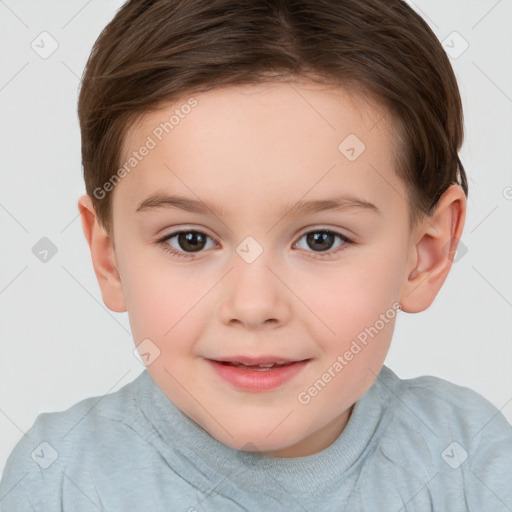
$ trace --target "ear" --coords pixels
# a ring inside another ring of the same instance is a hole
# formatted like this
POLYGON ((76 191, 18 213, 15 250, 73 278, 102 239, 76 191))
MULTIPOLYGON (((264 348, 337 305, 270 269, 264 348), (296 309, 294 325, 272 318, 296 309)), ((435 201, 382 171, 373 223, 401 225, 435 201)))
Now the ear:
POLYGON ((440 198, 436 210, 430 217, 426 216, 414 231, 410 262, 407 272, 408 277, 402 293, 400 304, 403 311, 413 313, 420 312, 426 309, 431 305, 449 273, 464 226, 466 211, 466 197, 460 185, 451 185, 440 198))
POLYGON ((91 252, 92 261, 94 269, 101 291, 103 300, 106 306, 111 310, 115 312, 122 312, 126 311, 126 305, 119 273, 118 266, 112 241, 103 228, 99 223, 91 198, 87 195, 82 195, 78 201, 78 206, 81 217, 83 231, 91 252))

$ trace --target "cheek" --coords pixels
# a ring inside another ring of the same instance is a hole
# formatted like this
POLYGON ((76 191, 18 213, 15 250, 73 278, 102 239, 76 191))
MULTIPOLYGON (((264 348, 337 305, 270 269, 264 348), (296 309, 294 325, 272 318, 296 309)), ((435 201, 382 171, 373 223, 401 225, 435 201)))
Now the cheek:
MULTIPOLYGON (((374 247, 359 251, 356 257, 350 257, 336 269, 330 269, 324 276, 316 275, 315 286, 306 282, 301 291, 305 301, 319 319, 314 319, 312 335, 316 340, 328 363, 327 367, 334 364, 339 356, 344 356, 343 369, 336 381, 340 386, 357 389, 361 386, 365 388, 370 379, 374 377, 371 370, 378 372, 387 354, 391 340, 397 314, 401 285, 400 279, 403 273, 404 257, 399 244, 391 247, 383 243, 378 251, 374 247)), ((331 387, 333 394, 337 385, 331 387)))
POLYGON ((131 326, 136 343, 145 338, 153 339, 159 346, 164 346, 172 340, 172 348, 179 348, 179 343, 185 344, 199 324, 198 319, 200 308, 199 303, 212 284, 201 279, 194 279, 192 271, 188 269, 180 270, 165 261, 151 262, 148 257, 146 264, 140 264, 134 259, 127 261, 125 266, 128 270, 123 277, 123 287, 126 297, 131 326))
POLYGON ((333 338, 346 339, 357 335, 359 331, 372 324, 384 313, 388 310, 397 299, 400 288, 397 283, 398 272, 392 267, 384 268, 373 263, 361 263, 357 265, 353 264, 333 269, 323 278, 316 276, 314 284, 305 282, 303 288, 296 293, 303 297, 310 310, 318 319, 326 335, 331 334, 333 338))

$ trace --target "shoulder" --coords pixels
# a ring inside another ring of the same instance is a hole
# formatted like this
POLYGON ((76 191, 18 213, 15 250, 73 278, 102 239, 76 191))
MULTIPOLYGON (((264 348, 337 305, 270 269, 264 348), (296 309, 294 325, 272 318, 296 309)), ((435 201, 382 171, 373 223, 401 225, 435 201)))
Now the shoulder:
POLYGON ((393 469, 428 485, 425 489, 438 496, 459 495, 460 501, 476 506, 495 503, 498 510, 502 510, 503 502, 512 507, 512 426, 498 409, 488 400, 474 390, 434 376, 426 376, 401 380, 387 367, 379 377, 382 387, 387 386, 393 395, 388 413, 388 420, 375 452, 392 463, 393 469))
POLYGON ((116 440, 121 432, 127 429, 131 423, 135 421, 139 412, 137 390, 145 377, 143 373, 116 391, 89 397, 81 400, 65 410, 56 412, 47 412, 39 414, 29 432, 34 439, 46 439, 49 443, 52 439, 56 444, 64 448, 69 445, 76 451, 78 441, 90 440, 106 443, 110 440, 116 440))
MULTIPOLYGON (((32 510, 39 505, 46 509, 61 509, 60 497, 65 488, 72 486, 78 467, 81 474, 92 472, 94 466, 99 464, 103 469, 115 471, 116 467, 115 461, 119 459, 119 443, 124 438, 129 442, 130 438, 138 435, 133 426, 137 421, 138 408, 137 403, 137 388, 145 377, 144 372, 117 391, 103 395, 85 398, 63 411, 42 413, 38 415, 30 429, 22 436, 8 457, 0 483, 0 508, 5 511, 16 510, 32 510)), ((94 481, 92 477, 90 486, 94 489, 94 481)))
POLYGON ((448 431, 458 430, 461 435, 472 438, 480 433, 485 434, 485 428, 501 431, 506 435, 510 435, 512 427, 498 409, 490 401, 474 390, 448 381, 438 377, 430 376, 422 376, 417 378, 402 380, 404 406, 409 406, 427 423, 441 430, 448 431))
POLYGON ((420 430, 431 429, 440 435, 456 434, 460 437, 467 440, 475 440, 480 436, 491 436, 500 435, 509 438, 512 434, 512 426, 498 409, 487 399, 477 392, 470 388, 458 385, 441 378, 433 376, 422 376, 410 379, 401 379, 387 367, 383 367, 377 382, 380 387, 388 390, 388 394, 393 395, 393 422, 399 422, 403 420, 410 426, 415 425, 420 426, 420 430))
POLYGON ((396 383, 395 389, 399 390, 395 394, 392 423, 396 429, 400 424, 409 431, 414 428, 417 433, 422 433, 429 439, 437 439, 440 444, 449 439, 454 440, 469 447, 478 448, 481 443, 487 446, 491 443, 512 442, 512 426, 498 408, 487 399, 477 392, 469 388, 455 384, 441 378, 432 376, 425 376, 409 379, 400 379, 390 370, 385 368, 385 378, 396 383))

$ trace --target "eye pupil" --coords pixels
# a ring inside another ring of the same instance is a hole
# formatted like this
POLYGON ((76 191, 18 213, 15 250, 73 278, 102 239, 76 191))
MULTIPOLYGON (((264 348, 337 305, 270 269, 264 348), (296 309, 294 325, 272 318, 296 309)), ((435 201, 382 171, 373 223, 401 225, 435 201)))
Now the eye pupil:
POLYGON ((329 250, 332 246, 334 239, 334 235, 330 233, 326 232, 312 232, 307 235, 307 243, 312 249, 316 249, 320 251, 325 251, 329 250), (316 242, 320 242, 320 245, 314 245, 318 243, 316 242))
POLYGON ((196 250, 201 250, 204 246, 206 241, 204 235, 198 232, 193 231, 189 232, 183 232, 178 235, 178 242, 181 248, 186 251, 189 249, 193 251, 196 250))

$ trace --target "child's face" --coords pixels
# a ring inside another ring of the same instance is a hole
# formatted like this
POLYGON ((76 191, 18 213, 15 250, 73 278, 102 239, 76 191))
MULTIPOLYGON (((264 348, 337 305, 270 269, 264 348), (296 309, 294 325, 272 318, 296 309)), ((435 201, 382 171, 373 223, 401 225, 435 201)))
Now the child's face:
POLYGON ((395 173, 393 132, 383 109, 355 104, 344 91, 295 83, 238 87, 195 94, 197 106, 180 110, 188 98, 156 113, 149 113, 132 129, 126 141, 123 162, 152 138, 156 145, 114 189, 113 206, 115 256, 136 345, 149 338, 161 353, 147 368, 158 385, 175 404, 218 440, 237 449, 256 449, 286 458, 319 452, 333 442, 346 425, 353 404, 370 388, 384 361, 391 340, 398 301, 403 298, 414 255, 405 187, 395 173), (283 370, 233 369, 208 360, 236 359, 240 356, 301 361, 280 385, 276 383, 283 370), (215 205, 219 212, 200 213, 165 205, 137 210, 142 201, 157 193, 215 205), (347 197, 374 205, 343 202, 343 208, 284 213, 302 202, 326 200, 347 197), (155 129, 168 120, 177 108, 181 114, 169 134, 155 129), (163 242, 156 241, 179 231, 193 232, 163 242), (183 258, 169 253, 167 247, 183 253, 183 258), (329 229, 352 241, 326 234, 329 229), (367 147, 362 153, 360 144, 352 133, 367 147), (227 377, 217 371, 224 367, 227 377))

